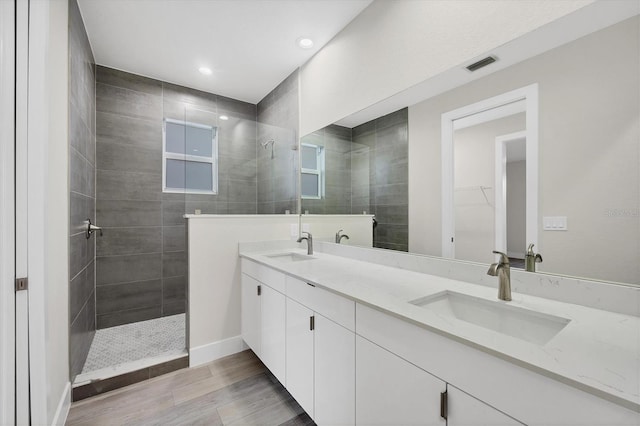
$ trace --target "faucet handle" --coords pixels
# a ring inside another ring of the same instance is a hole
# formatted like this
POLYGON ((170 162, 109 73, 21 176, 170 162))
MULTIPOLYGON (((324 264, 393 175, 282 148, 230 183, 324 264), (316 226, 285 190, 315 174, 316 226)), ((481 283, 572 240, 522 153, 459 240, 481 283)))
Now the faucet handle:
POLYGON ((509 260, 508 256, 504 253, 499 251, 493 250, 494 255, 495 254, 499 254, 500 256, 500 263, 505 264, 509 264, 509 260))

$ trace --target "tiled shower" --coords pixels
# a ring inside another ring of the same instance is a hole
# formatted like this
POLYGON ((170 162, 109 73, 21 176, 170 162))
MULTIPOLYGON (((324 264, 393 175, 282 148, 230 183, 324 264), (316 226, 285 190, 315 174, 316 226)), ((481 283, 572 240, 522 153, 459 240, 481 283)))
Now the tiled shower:
POLYGON ((71 203, 70 360, 73 382, 90 382, 94 370, 125 362, 138 362, 141 357, 184 353, 188 278, 185 213, 223 214, 296 213, 298 156, 296 145, 298 134, 297 71, 287 78, 257 105, 109 68, 95 64, 91 48, 76 1, 72 0, 70 6, 69 62, 70 66, 70 179, 71 203), (215 194, 172 192, 163 190, 163 145, 166 119, 181 123, 208 126, 217 137, 217 190, 215 194), (86 218, 103 229, 86 238, 86 218), (260 141, 274 139, 273 152, 262 148, 260 141), (144 342, 145 347, 132 347, 137 342, 144 342), (169 335, 179 343, 165 341, 169 335))

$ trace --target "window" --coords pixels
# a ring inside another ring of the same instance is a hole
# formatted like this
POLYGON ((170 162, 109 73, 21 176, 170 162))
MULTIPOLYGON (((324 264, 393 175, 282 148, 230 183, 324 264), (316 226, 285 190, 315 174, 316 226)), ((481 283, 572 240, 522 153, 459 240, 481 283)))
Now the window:
POLYGON ((324 194, 324 147, 303 143, 301 146, 301 192, 302 198, 309 199, 321 199, 324 194))
POLYGON ((169 119, 165 119, 163 133, 163 192, 178 193, 217 194, 218 187, 217 176, 217 127, 169 119))

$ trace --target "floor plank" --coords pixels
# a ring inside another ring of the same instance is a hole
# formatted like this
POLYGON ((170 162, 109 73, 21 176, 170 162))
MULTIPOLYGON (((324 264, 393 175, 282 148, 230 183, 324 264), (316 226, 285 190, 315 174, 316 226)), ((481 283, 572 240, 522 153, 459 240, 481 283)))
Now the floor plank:
POLYGON ((77 402, 72 404, 66 425, 72 426, 83 425, 204 425, 210 426, 239 425, 258 425, 313 426, 313 422, 286 390, 251 351, 245 351, 199 367, 181 370, 77 402))

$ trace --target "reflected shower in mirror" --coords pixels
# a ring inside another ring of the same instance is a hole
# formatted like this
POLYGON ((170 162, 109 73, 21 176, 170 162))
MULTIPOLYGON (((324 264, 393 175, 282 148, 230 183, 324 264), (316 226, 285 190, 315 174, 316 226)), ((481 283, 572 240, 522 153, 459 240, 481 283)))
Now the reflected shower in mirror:
POLYGON ((407 135, 408 111, 404 108, 400 110, 351 128, 335 125, 331 125, 301 138, 302 158, 302 212, 309 214, 374 214, 378 225, 372 230, 374 247, 406 251, 408 247, 408 139, 407 135))
MULTIPOLYGON (((497 62, 473 74, 465 72, 466 80, 456 86, 431 87, 429 94, 401 94, 391 102, 386 100, 335 123, 352 130, 352 141, 370 147, 368 209, 382 225, 376 236, 376 247, 407 249, 412 253, 492 263, 492 250, 500 248, 520 259, 531 242, 545 261, 536 265, 537 270, 546 274, 558 274, 627 284, 640 285, 640 85, 640 17, 636 15, 540 53, 536 51, 526 59, 509 60, 507 46, 497 62), (457 205, 448 218, 443 213, 443 115, 516 90, 536 85, 537 126, 529 127, 530 113, 509 117, 504 120, 526 121, 528 125, 515 124, 487 133, 491 122, 455 131, 455 189, 451 201, 457 205), (394 144, 401 132, 392 136, 380 124, 386 116, 370 119, 398 108, 405 101, 404 144, 394 144), (525 159, 511 160, 518 133, 523 129, 536 140, 537 148, 530 159, 529 138, 525 137, 525 159), (534 158, 538 163, 535 172, 536 191, 518 189, 524 168, 528 186, 534 158), (538 195, 533 215, 510 214, 521 209, 523 197, 527 206, 532 195, 538 195), (488 147, 482 148, 469 140, 474 131, 486 133, 488 147), (446 252, 445 241, 452 237, 459 242, 454 256, 446 252), (456 224, 454 235, 449 233, 442 225, 447 219, 456 224), (503 149, 505 168, 496 167, 499 148, 503 149), (504 186, 496 183, 498 171, 506 182, 504 186), (482 245, 472 246, 475 237, 484 239, 482 245), (526 219, 536 216, 533 226, 526 219), (523 241, 522 220, 526 231, 523 241), (475 177, 464 175, 479 172, 475 177)), ((351 199, 352 212, 362 213, 358 188, 352 184, 351 199)), ((303 210, 325 214, 317 200, 303 200, 303 210)), ((439 82, 446 82, 447 71, 437 78, 439 82)), ((315 138, 327 128, 309 135, 315 138)), ((528 47, 518 44, 520 54, 528 47)), ((458 69, 451 73, 461 79, 458 69)))

